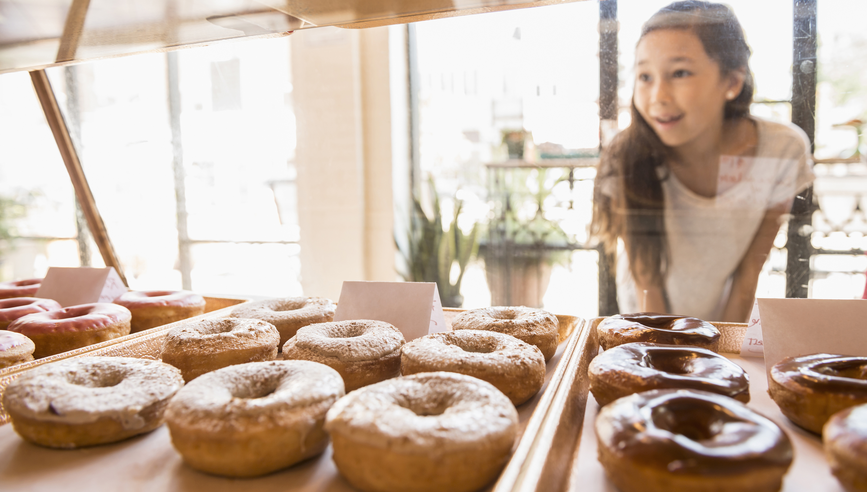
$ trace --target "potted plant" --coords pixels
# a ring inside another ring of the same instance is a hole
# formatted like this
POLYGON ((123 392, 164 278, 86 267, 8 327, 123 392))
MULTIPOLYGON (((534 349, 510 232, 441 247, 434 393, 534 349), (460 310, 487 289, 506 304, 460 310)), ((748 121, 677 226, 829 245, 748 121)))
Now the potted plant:
POLYGON ((545 201, 551 194, 552 186, 546 185, 543 170, 516 169, 510 187, 502 194, 503 202, 500 211, 489 223, 487 238, 482 246, 488 284, 491 294, 491 305, 520 305, 537 308, 542 307, 543 299, 549 283, 554 265, 568 265, 571 259, 571 250, 568 236, 556 221, 546 218, 544 210, 545 201), (533 213, 526 213, 530 209, 534 209, 533 213))
POLYGON ((502 143, 506 145, 508 155, 510 159, 516 159, 520 160, 524 158, 524 152, 525 146, 528 141, 532 141, 532 133, 522 129, 518 130, 510 129, 502 130, 502 143))
POLYGON ((479 224, 474 224, 471 231, 466 234, 458 226, 458 218, 462 213, 463 202, 456 198, 452 220, 445 231, 440 202, 433 179, 429 178, 428 183, 432 200, 430 208, 431 214, 426 211, 419 197, 413 197, 413 211, 406 245, 401 249, 400 240, 396 242, 404 260, 405 268, 401 275, 405 281, 426 282, 436 282, 442 302, 444 307, 460 307, 464 301, 460 291, 462 280, 467 266, 478 250, 478 240, 479 224), (454 264, 458 269, 458 275, 454 281, 450 278, 454 264))

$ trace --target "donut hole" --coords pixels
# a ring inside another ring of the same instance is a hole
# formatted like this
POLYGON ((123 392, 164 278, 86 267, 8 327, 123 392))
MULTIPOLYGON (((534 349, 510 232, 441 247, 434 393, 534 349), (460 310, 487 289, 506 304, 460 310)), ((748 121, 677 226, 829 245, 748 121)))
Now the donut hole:
POLYGON ((88 371, 75 371, 67 374, 66 379, 70 384, 92 388, 103 388, 116 386, 122 382, 125 377, 125 373, 117 371, 94 372, 88 371))
POLYGON ((492 316, 492 318, 502 320, 513 320, 518 318, 519 313, 513 310, 500 310, 502 311, 495 312, 492 316))
POLYGON ((227 333, 232 331, 235 329, 237 320, 227 319, 219 319, 215 320, 205 320, 199 325, 198 330, 201 333, 207 335, 214 334, 227 333))
POLYGON ((702 400, 682 398, 675 401, 670 401, 653 409, 651 419, 654 425, 658 428, 676 434, 682 435, 693 441, 707 441, 722 433, 728 420, 723 412, 719 411, 710 403, 702 400))
POLYGON ((144 297, 160 297, 167 296, 173 294, 173 292, 171 291, 149 291, 143 293, 144 297))
POLYGON ((695 354, 686 351, 672 350, 657 351, 649 350, 642 359, 641 364, 642 366, 673 374, 681 375, 693 372, 692 364, 695 359, 695 354))
POLYGON ((276 392, 280 386, 282 378, 278 377, 269 377, 263 379, 251 381, 245 381, 245 384, 238 385, 231 390, 231 394, 234 398, 243 399, 257 399, 264 398, 276 392))
POLYGON ((272 307, 272 310, 276 312, 294 311, 303 308, 307 302, 306 298, 302 300, 290 301, 282 303, 272 307))
POLYGON ((451 344, 466 352, 475 353, 493 353, 499 348, 499 344, 497 340, 477 340, 473 343, 470 343, 466 340, 456 338, 451 340, 450 339, 451 344))
POLYGON ((337 325, 333 325, 327 333, 328 338, 342 339, 355 338, 361 336, 365 333, 365 325, 353 323, 342 323, 337 325))
POLYGON ((446 410, 452 406, 451 399, 415 398, 397 398, 396 404, 408 410, 421 417, 436 416, 442 415, 446 410))
POLYGON ((815 367, 815 371, 822 375, 862 380, 867 380, 867 364, 863 364, 863 360, 852 360, 850 361, 835 361, 819 365, 815 367))

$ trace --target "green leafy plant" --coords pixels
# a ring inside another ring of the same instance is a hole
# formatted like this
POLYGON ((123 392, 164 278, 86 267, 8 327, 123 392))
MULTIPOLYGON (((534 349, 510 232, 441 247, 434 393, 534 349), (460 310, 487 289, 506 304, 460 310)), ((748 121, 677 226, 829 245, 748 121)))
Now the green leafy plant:
POLYGON ((433 178, 429 178, 428 183, 432 199, 431 210, 432 216, 426 211, 419 197, 413 197, 413 211, 406 249, 400 251, 406 263, 406 271, 401 273, 405 281, 428 282, 436 282, 444 307, 460 307, 462 300, 460 289, 466 267, 478 251, 479 224, 474 224, 471 231, 466 235, 458 226, 458 220, 463 208, 463 201, 455 199, 454 214, 447 230, 443 229, 443 218, 440 200, 437 194, 433 178), (458 274, 455 281, 451 281, 451 272, 454 264, 458 266, 458 274))

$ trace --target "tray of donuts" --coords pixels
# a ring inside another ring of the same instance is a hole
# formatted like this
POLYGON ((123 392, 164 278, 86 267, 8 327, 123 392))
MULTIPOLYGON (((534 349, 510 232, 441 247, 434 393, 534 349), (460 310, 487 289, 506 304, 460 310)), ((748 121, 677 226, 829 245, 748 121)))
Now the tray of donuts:
POLYGON ((820 354, 787 358, 767 370, 763 359, 739 356, 746 329, 745 324, 709 323, 694 318, 641 314, 592 319, 588 324, 603 351, 594 357, 584 374, 589 390, 580 435, 569 449, 558 450, 569 454, 562 490, 635 492, 650 491, 863 491, 867 485, 867 406, 857 406, 867 402, 867 357, 848 357, 820 354))
POLYGON ((12 425, 0 425, 0 483, 27 488, 54 488, 72 483, 98 490, 235 489, 242 477, 244 490, 457 490, 529 490, 530 456, 544 442, 549 410, 565 397, 560 382, 570 380, 590 359, 584 350, 591 332, 583 319, 524 308, 491 308, 469 311, 445 310, 448 331, 406 341, 399 329, 387 323, 367 320, 330 321, 335 305, 321 298, 289 298, 249 302, 230 310, 226 316, 180 321, 146 339, 127 340, 30 371, 9 385, 2 397, 12 425))
POLYGON ((24 281, 0 283, 0 377, 37 366, 64 357, 93 350, 153 333, 174 322, 212 313, 246 302, 248 299, 204 296, 187 291, 129 291, 111 302, 101 302, 63 307, 55 300, 34 297, 40 278, 24 281), (17 287, 24 282, 25 287, 17 287))

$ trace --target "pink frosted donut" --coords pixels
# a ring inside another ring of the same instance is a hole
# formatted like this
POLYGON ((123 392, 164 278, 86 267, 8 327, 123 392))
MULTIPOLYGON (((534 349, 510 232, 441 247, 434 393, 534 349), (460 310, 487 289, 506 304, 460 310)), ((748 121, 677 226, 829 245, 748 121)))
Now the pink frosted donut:
POLYGON ((26 315, 9 324, 8 330, 24 334, 30 338, 36 345, 34 357, 41 358, 109 340, 129 334, 131 314, 127 308, 111 303, 91 303, 50 311, 26 315))
POLYGON ((0 299, 4 299, 20 297, 31 297, 35 295, 41 284, 42 280, 41 278, 37 278, 31 279, 7 282, 0 282, 0 299))
POLYGON ((17 364, 33 360, 34 343, 27 337, 18 333, 12 332, 5 330, 0 330, 0 369, 8 367, 17 364))
POLYGON ((45 299, 29 297, 20 297, 0 300, 0 329, 6 329, 10 323, 23 316, 29 314, 61 309, 62 307, 57 301, 50 299, 45 299))
POLYGON ((203 314, 205 310, 206 300, 200 295, 187 291, 130 291, 117 298, 113 302, 129 309, 132 315, 131 332, 136 332, 203 314))

